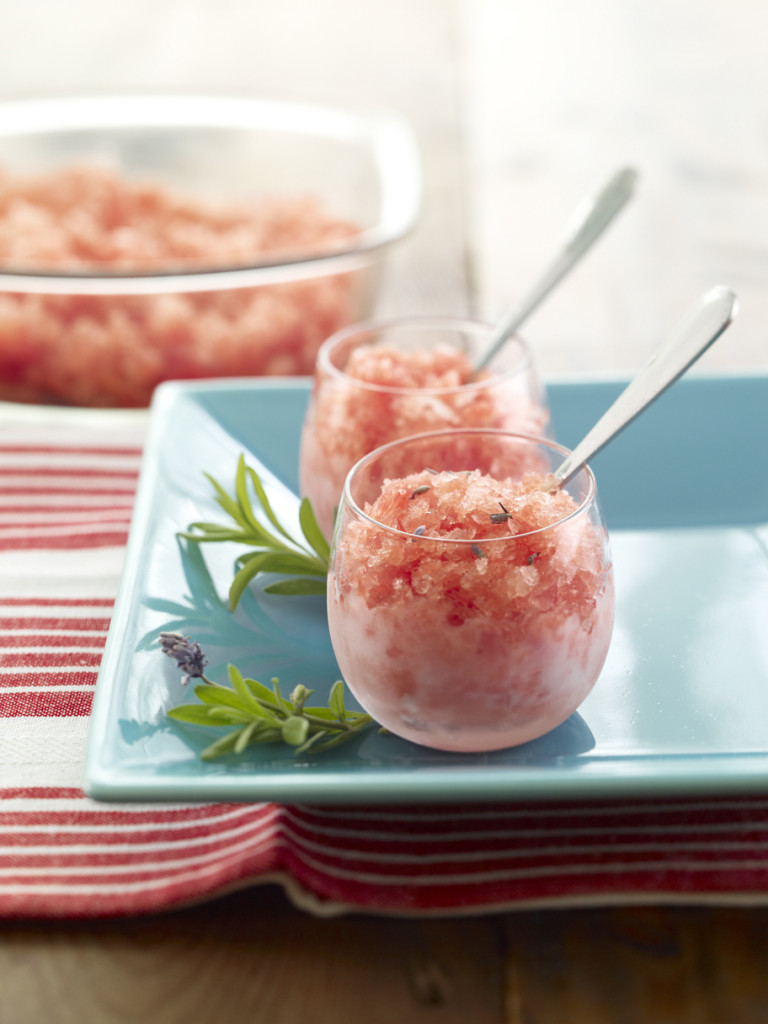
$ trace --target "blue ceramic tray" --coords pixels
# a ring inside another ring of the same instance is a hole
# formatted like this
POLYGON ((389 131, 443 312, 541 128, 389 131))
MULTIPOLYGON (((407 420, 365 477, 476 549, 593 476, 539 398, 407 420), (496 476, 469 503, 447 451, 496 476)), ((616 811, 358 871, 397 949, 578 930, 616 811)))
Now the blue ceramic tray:
MULTIPOLYGON (((228 382, 162 385, 155 398, 123 578, 97 686, 86 765, 86 790, 97 799, 322 802, 380 802, 563 799, 634 795, 768 791, 768 376, 689 378, 678 383, 593 462, 612 539, 617 587, 617 620, 613 644, 600 680, 577 714, 545 737, 515 749, 484 755, 445 755, 376 732, 321 758, 296 760, 288 749, 253 747, 240 757, 205 763, 197 756, 215 734, 169 722, 164 711, 187 697, 174 665, 158 651, 157 634, 168 627, 200 639, 211 662, 207 673, 221 679, 229 660, 258 680, 278 676, 286 692, 302 681, 323 699, 338 673, 328 638, 323 599, 272 597, 248 593, 234 617, 225 608, 236 548, 220 545, 186 549, 175 534, 192 520, 218 518, 203 470, 228 483, 241 450, 267 473, 274 498, 288 511, 295 507, 297 452, 308 382, 228 382)), ((624 381, 551 382, 548 387, 558 439, 572 446, 621 390, 624 381)))

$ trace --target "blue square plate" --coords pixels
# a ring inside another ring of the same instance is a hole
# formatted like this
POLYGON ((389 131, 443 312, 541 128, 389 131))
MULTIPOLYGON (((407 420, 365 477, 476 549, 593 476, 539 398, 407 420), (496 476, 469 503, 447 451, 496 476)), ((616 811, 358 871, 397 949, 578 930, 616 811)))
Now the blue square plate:
MULTIPOLYGON (((168 628, 199 639, 209 658, 208 674, 223 680, 229 660, 262 682, 278 675, 285 693, 301 681, 324 699, 338 672, 327 633, 324 599, 273 597, 250 590, 234 616, 227 611, 226 597, 237 549, 229 545, 185 546, 175 535, 195 519, 222 519, 203 471, 230 485, 240 451, 265 474, 274 501, 288 514, 295 513, 299 433, 310 386, 307 381, 233 381, 164 384, 156 393, 123 576, 96 691, 86 765, 86 790, 97 799, 355 803, 593 798, 626 795, 768 791, 768 376, 688 377, 677 384, 596 459, 593 466, 612 538, 617 588, 617 620, 612 648, 600 680, 577 714, 545 737, 512 750, 480 755, 443 754, 374 732, 317 759, 294 757, 289 749, 251 746, 244 755, 205 763, 197 756, 219 732, 171 723, 164 711, 188 697, 174 665, 158 650, 157 633, 168 628)), ((625 381, 551 381, 548 388, 558 439, 572 447, 618 394, 625 381)))

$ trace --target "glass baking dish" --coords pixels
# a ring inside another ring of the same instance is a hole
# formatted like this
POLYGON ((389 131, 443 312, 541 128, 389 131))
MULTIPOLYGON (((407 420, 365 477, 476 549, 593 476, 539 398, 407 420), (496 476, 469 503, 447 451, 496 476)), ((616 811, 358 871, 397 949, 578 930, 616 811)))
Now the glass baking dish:
MULTIPOLYGON (((61 404, 145 407, 160 380, 228 376, 288 376, 311 373, 317 348, 332 331, 372 313, 389 249, 416 224, 421 192, 420 157, 412 130, 400 116, 389 112, 363 113, 310 105, 246 98, 185 96, 100 96, 0 103, 0 211, 12 201, 15 182, 79 166, 129 182, 149 182, 172 195, 195 196, 208 203, 246 203, 257 197, 309 197, 355 230, 311 245, 282 246, 278 252, 198 256, 193 264, 178 260, 146 266, 56 265, 56 260, 7 258, 0 244, 0 399, 61 404)), ((77 214, 89 213, 91 198, 85 189, 77 214)))

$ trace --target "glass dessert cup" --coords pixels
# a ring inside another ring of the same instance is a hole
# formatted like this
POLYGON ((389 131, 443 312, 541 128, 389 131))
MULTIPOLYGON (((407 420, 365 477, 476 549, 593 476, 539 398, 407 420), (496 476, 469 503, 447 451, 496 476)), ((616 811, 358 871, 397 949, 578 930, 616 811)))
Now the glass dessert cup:
POLYGON ((491 336, 492 326, 471 320, 423 317, 363 322, 338 331, 319 348, 312 392, 302 431, 299 476, 301 494, 311 501, 321 527, 329 538, 347 472, 368 452, 398 438, 436 430, 479 427, 514 431, 540 436, 549 436, 549 414, 544 391, 537 377, 529 349, 520 338, 511 338, 478 380, 470 380, 472 368, 491 336))
POLYGON ((569 453, 549 440, 505 432, 469 429, 424 434, 392 442, 360 459, 346 480, 333 537, 328 584, 328 619, 332 643, 343 678, 359 702, 386 730, 419 744, 447 751, 479 752, 507 748, 535 739, 564 722, 588 696, 602 669, 613 634, 614 584, 608 537, 592 472, 586 466, 563 489, 546 492, 540 485, 569 453))

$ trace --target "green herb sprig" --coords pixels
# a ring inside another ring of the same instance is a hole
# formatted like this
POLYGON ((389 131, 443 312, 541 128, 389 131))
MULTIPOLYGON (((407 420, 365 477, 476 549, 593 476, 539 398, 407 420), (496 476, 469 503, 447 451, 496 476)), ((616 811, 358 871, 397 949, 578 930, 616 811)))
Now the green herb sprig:
POLYGON ((178 722, 200 726, 229 728, 229 732, 202 751, 201 758, 208 761, 227 754, 240 754, 250 745, 267 743, 286 744, 294 748, 295 755, 328 751, 350 740, 376 724, 369 714, 345 708, 344 683, 338 679, 331 689, 327 706, 306 706, 313 691, 299 683, 287 698, 282 696, 277 678, 271 679, 272 689, 257 681, 243 676, 236 666, 228 665, 229 686, 212 681, 204 672, 207 662, 198 643, 175 633, 161 633, 160 640, 163 652, 176 660, 178 667, 184 672, 183 683, 192 678, 203 680, 193 691, 201 703, 183 704, 168 710, 167 715, 178 722))
POLYGON ((256 549, 237 556, 235 565, 239 566, 229 590, 229 610, 234 610, 249 583, 259 574, 276 574, 287 578, 267 584, 264 589, 266 593, 292 595, 325 594, 330 552, 329 545, 318 525, 311 504, 307 498, 302 498, 299 509, 299 523, 305 543, 293 536, 279 520, 270 503, 261 479, 254 469, 246 464, 245 456, 240 455, 236 470, 234 494, 230 495, 209 473, 204 474, 213 486, 216 501, 231 519, 232 523, 192 522, 186 531, 180 531, 178 535, 196 544, 211 542, 236 542, 256 549), (257 514, 251 495, 251 488, 261 515, 257 514))

